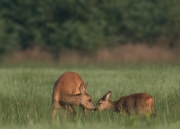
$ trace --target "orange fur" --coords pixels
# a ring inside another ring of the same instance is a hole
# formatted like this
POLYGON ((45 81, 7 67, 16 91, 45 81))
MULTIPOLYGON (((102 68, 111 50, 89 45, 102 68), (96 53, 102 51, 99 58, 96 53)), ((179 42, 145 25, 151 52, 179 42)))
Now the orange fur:
POLYGON ((122 113, 122 112, 126 112, 128 115, 135 114, 139 114, 143 115, 152 114, 150 115, 155 116, 154 109, 153 110, 154 104, 154 98, 150 95, 146 93, 140 93, 132 94, 127 96, 123 96, 118 100, 114 102, 110 101, 111 93, 110 91, 104 95, 98 102, 97 109, 101 111, 101 110, 106 109, 111 110, 122 113))
MULTIPOLYGON (((71 112, 75 114, 75 112, 72 105, 74 105, 81 106, 85 115, 86 115, 86 109, 94 110, 95 108, 94 104, 92 103, 91 98, 86 92, 88 84, 89 83, 84 84, 84 82, 80 76, 77 73, 73 72, 66 72, 60 76, 55 83, 52 95, 52 100, 53 108, 52 113, 53 117, 55 116, 57 111, 55 110, 64 108, 71 112)), ((66 118, 66 114, 65 112, 65 116, 66 118)))

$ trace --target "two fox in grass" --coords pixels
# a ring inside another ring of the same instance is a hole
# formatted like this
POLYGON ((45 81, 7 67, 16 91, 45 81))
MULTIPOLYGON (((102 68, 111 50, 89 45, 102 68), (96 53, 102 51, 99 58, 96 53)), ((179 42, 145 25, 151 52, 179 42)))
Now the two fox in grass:
POLYGON ((111 96, 111 91, 108 91, 103 97, 98 100, 97 106, 94 105, 90 96, 86 91, 87 91, 88 83, 84 83, 82 79, 77 73, 73 72, 66 72, 60 76, 55 83, 52 95, 52 102, 53 106, 52 113, 53 118, 55 117, 58 109, 65 109, 64 118, 66 117, 66 111, 68 111, 73 114, 75 115, 76 113, 73 107, 73 105, 79 106, 82 108, 84 115, 88 115, 87 114, 86 110, 96 110, 101 111, 105 109, 114 111, 118 113, 122 113, 124 112, 128 114, 129 116, 133 114, 137 114, 142 115, 144 116, 148 114, 154 117, 155 116, 154 109, 154 98, 150 95, 146 93, 138 93, 120 97, 121 98, 114 102, 110 100, 111 96))

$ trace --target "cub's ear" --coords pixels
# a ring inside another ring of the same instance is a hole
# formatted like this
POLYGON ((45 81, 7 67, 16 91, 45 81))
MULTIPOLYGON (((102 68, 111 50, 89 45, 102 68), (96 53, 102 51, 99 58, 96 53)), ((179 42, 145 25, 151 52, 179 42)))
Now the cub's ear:
POLYGON ((110 91, 108 91, 103 97, 102 99, 105 100, 109 100, 111 96, 112 92, 110 91))

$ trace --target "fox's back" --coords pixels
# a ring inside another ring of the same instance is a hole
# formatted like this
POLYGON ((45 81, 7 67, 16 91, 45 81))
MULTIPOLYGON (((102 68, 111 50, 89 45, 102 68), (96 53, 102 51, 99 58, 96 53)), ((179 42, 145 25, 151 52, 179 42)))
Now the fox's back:
POLYGON ((53 97, 54 99, 58 98, 56 99, 60 98, 60 95, 63 94, 79 94, 80 92, 79 93, 79 88, 81 83, 84 83, 82 79, 77 73, 73 72, 66 72, 60 76, 57 80, 54 85, 53 93, 53 97))

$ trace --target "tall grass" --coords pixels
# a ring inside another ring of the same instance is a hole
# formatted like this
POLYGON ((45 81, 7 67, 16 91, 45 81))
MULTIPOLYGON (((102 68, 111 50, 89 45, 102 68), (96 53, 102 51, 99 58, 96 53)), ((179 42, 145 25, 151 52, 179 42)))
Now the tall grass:
POLYGON ((180 66, 176 65, 121 65, 119 66, 105 66, 69 67, 56 66, 42 67, 22 67, 18 66, 14 67, 5 67, 1 66, 0 71, 0 127, 9 128, 13 127, 46 128, 57 128, 61 127, 74 128, 72 127, 83 128, 85 127, 90 128, 106 128, 112 126, 124 128, 128 128, 142 126, 149 128, 153 127, 156 125, 162 125, 159 127, 169 126, 175 128, 179 126, 180 118, 180 102, 179 104, 180 97, 179 93, 180 89, 180 66), (155 97, 155 112, 157 116, 156 120, 148 119, 144 120, 136 116, 133 116, 129 118, 110 111, 94 112, 88 111, 88 116, 84 117, 80 107, 75 107, 77 114, 74 120, 69 113, 65 122, 63 119, 63 111, 60 111, 55 121, 52 121, 51 116, 51 96, 54 83, 59 76, 66 71, 75 71, 82 77, 85 82, 89 82, 88 92, 91 96, 94 103, 108 91, 112 90, 112 100, 116 100, 120 98, 120 96, 140 92, 146 92, 155 97))

